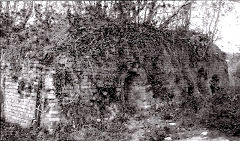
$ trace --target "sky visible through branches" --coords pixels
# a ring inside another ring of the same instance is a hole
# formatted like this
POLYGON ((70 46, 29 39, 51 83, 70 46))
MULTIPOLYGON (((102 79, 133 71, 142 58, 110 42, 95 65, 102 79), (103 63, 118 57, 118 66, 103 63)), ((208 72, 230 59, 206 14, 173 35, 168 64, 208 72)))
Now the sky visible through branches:
MULTIPOLYGON (((216 23, 217 27, 215 38, 215 42, 219 47, 222 51, 232 53, 236 52, 240 52, 240 40, 237 38, 240 36, 240 32, 237 31, 240 29, 240 23, 239 19, 240 15, 240 3, 237 2, 223 1, 224 5, 220 12, 219 21, 216 23)), ((195 1, 191 11, 191 20, 190 29, 201 31, 207 33, 213 29, 215 25, 211 18, 211 16, 216 19, 216 15, 213 15, 214 9, 210 2, 206 1, 195 1)), ((157 22, 168 16, 172 14, 173 7, 167 7, 165 10, 159 9, 153 19, 157 22)), ((70 2, 64 1, 49 1, 49 4, 54 2, 54 9, 58 12, 66 12, 66 8, 68 4, 75 4, 71 0, 70 2), (65 4, 65 8, 62 6, 65 4)), ((163 1, 167 4, 169 3, 177 6, 174 8, 179 8, 185 1, 163 1)), ((34 23, 35 17, 34 11, 29 20, 28 24, 34 23)), ((18 10, 24 7, 23 2, 19 2, 17 6, 18 10)), ((35 4, 40 2, 43 6, 47 5, 47 1, 35 1, 35 4)), ((86 5, 90 5, 94 3, 94 1, 84 1, 83 4, 86 5)), ((150 12, 146 10, 142 10, 140 13, 141 16, 140 19, 144 17, 145 11, 150 12)), ((10 2, 10 7, 14 7, 13 1, 11 4, 10 2)), ((222 0, 216 0, 216 3, 220 1, 222 0)))
MULTIPOLYGON (((226 15, 219 18, 218 29, 217 35, 219 39, 215 42, 219 47, 222 51, 230 53, 239 53, 240 51, 240 39, 239 41, 240 33, 240 3, 233 2, 229 2, 227 3, 232 4, 233 8, 230 12, 226 14, 226 15)), ((193 25, 192 29, 196 29, 196 27, 201 26, 202 22, 198 20, 200 19, 198 18, 193 18, 193 22, 192 20, 193 25)), ((204 1, 202 1, 197 2, 200 3, 204 1)), ((221 12, 224 13, 224 11, 221 12)), ((201 9, 200 10, 201 12, 201 9)))

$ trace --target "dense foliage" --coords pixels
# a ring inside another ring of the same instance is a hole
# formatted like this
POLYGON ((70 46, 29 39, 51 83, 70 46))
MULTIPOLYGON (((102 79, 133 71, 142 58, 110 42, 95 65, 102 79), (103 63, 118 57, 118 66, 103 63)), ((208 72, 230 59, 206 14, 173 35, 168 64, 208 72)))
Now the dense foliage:
POLYGON ((0 140, 4 141, 5 140, 36 140, 36 134, 35 130, 31 129, 24 129, 22 128, 18 125, 13 124, 5 122, 4 123, 1 119, 0 124, 0 130, 1 132, 0 136, 0 140))
POLYGON ((228 88, 222 88, 217 90, 212 97, 210 103, 210 107, 204 109, 205 114, 199 117, 201 117, 202 124, 206 126, 211 129, 217 129, 229 135, 239 136, 240 134, 240 122, 239 118, 240 114, 238 110, 240 106, 239 102, 240 98, 239 93, 239 87, 232 87, 228 88))
MULTIPOLYGON (((189 18, 191 10, 191 2, 187 2, 173 10, 173 14, 169 17, 162 18, 161 23, 156 23, 156 9, 160 8, 173 7, 170 5, 162 3, 157 5, 155 0, 149 3, 145 1, 139 1, 135 2, 115 2, 108 12, 104 6, 97 2, 84 7, 79 3, 75 5, 65 5, 64 12, 59 13, 49 5, 44 8, 41 4, 28 3, 28 7, 19 12, 12 13, 8 11, 1 11, 0 20, 0 31, 1 49, 5 48, 4 59, 12 61, 13 71, 17 72, 21 70, 20 63, 27 58, 39 60, 42 64, 56 69, 55 82, 59 101, 63 102, 62 88, 68 86, 77 89, 73 81, 81 81, 85 69, 91 72, 105 68, 105 69, 114 68, 111 74, 115 77, 99 79, 110 79, 114 81, 113 87, 118 87, 121 80, 121 76, 125 73, 127 75, 131 68, 138 64, 147 73, 147 83, 151 86, 150 90, 154 92, 154 98, 159 98, 167 103, 160 111, 165 120, 172 119, 172 113, 182 118, 191 117, 194 122, 198 115, 202 124, 222 130, 229 129, 233 129, 228 132, 234 135, 239 135, 239 112, 235 110, 239 108, 237 102, 239 99, 235 96, 238 91, 234 91, 218 89, 215 95, 209 99, 205 99, 203 95, 197 95, 193 92, 194 82, 192 75, 189 70, 198 66, 197 62, 206 62, 211 63, 216 60, 225 61, 225 54, 217 50, 213 43, 212 34, 204 34, 194 31, 189 30, 189 18), (179 105, 170 100, 174 98, 173 90, 169 86, 169 78, 173 75, 175 83, 179 85, 182 98, 179 105), (26 24, 33 9, 35 14, 34 24, 26 24), (139 14, 145 8, 150 10, 149 15, 142 19, 139 14), (62 61, 61 57, 69 59, 70 61, 62 61), (166 69, 175 69, 166 74, 166 69), (21 22, 17 22, 15 17, 19 17, 21 22), (220 99, 227 99, 219 104, 220 99), (181 88, 181 81, 184 81, 182 86, 181 88), (227 106, 227 110, 222 108, 227 106), (167 66, 166 61, 171 67, 167 66), (203 111, 203 115, 199 114, 203 111)), ((66 117, 66 123, 61 123, 62 128, 57 129, 59 133, 73 132, 77 130, 83 130, 94 137, 98 130, 125 130, 124 126, 115 125, 116 123, 120 124, 126 121, 126 115, 123 111, 125 105, 117 105, 121 108, 117 120, 109 123, 103 120, 112 109, 108 99, 95 95, 86 103, 82 102, 79 95, 85 92, 80 92, 76 90, 74 100, 65 104, 61 105, 66 117), (87 125, 97 131, 91 134, 89 129, 82 129, 87 125), (119 129, 110 129, 115 126, 119 126, 119 129)), ((115 101, 115 104, 122 104, 125 99, 118 95, 117 99, 122 101, 115 101)), ((92 83, 98 88, 96 83, 97 75, 93 75, 91 79, 92 83)), ((130 80, 125 82, 125 86, 131 84, 130 80)), ((215 7, 220 8, 221 3, 215 7)), ((127 89, 123 85, 121 89, 127 89)), ((100 90, 94 93, 100 94, 100 90)), ((162 138, 162 133, 159 138, 162 138)))

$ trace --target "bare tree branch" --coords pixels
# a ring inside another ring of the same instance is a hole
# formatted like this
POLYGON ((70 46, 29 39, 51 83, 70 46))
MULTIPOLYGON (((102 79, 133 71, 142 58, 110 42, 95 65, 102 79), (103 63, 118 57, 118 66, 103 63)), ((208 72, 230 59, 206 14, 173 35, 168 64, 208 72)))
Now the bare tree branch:
POLYGON ((179 7, 177 11, 175 11, 168 19, 167 17, 167 21, 166 19, 162 24, 161 23, 159 27, 164 28, 168 26, 170 22, 174 19, 183 8, 191 4, 191 0, 189 3, 189 1, 185 3, 180 7, 179 7))
POLYGON ((216 33, 217 29, 217 25, 219 21, 219 17, 221 12, 221 6, 222 8, 221 4, 222 6, 222 0, 220 0, 218 4, 219 4, 217 16, 214 24, 214 27, 211 38, 212 42, 214 39, 214 37, 216 33))
POLYGON ((22 27, 23 29, 26 25, 26 24, 28 21, 32 13, 33 9, 33 1, 30 2, 30 7, 25 17, 22 27))
POLYGON ((155 8, 157 0, 155 0, 151 2, 150 5, 151 5, 149 9, 149 14, 148 12, 147 21, 145 22, 150 23, 153 18, 154 12, 156 9, 155 8))

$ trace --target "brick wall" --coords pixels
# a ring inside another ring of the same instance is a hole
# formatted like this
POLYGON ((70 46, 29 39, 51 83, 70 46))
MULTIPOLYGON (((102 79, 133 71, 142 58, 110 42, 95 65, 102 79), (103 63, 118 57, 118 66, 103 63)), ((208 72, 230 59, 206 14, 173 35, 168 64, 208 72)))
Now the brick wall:
MULTIPOLYGON (((4 104, 3 113, 6 120, 6 121, 19 124, 24 127, 29 127, 32 123, 33 120, 35 116, 36 100, 36 90, 35 92, 33 88, 31 91, 23 91, 19 92, 19 83, 20 79, 18 78, 13 78, 12 69, 9 63, 3 63, 1 66, 6 67, 2 73, 1 80, 2 78, 1 82, 2 86, 1 87, 3 92, 4 98, 4 104)), ((29 68, 23 67, 21 76, 25 76, 26 75, 30 77, 31 73, 27 74, 27 69, 29 68)), ((33 85, 36 84, 35 82, 33 85)), ((31 76, 31 77, 35 77, 33 76, 31 76)))
POLYGON ((26 128, 32 126, 36 120, 38 120, 37 114, 41 115, 40 116, 40 125, 47 128, 51 132, 53 129, 60 120, 60 112, 61 110, 58 105, 58 101, 55 94, 55 88, 53 85, 53 77, 54 71, 47 67, 43 66, 37 61, 31 60, 31 61, 27 60, 21 64, 22 68, 19 74, 14 78, 14 75, 10 63, 4 62, 2 64, 2 68, 3 70, 1 74, 1 88, 3 92, 4 99, 4 103, 3 114, 6 121, 9 122, 18 124, 26 128), (39 90, 40 80, 41 78, 43 86, 39 90), (39 94, 39 103, 37 106, 37 94, 39 94), (24 87, 21 86, 23 81, 24 87))
MULTIPOLYGON (((2 67, 7 66, 2 73, 1 81, 2 86, 1 87, 4 94, 4 114, 7 121, 20 124, 24 127, 29 127, 37 114, 40 114, 41 126, 46 127, 49 131, 53 131, 53 129, 62 118, 61 111, 58 99, 56 96, 56 89, 53 83, 53 75, 57 72, 52 68, 40 65, 38 61, 30 60, 32 61, 26 60, 22 65, 22 70, 16 80, 13 79, 12 69, 8 63, 3 63, 2 67), (40 77, 43 83, 40 94, 40 104, 36 108, 37 100, 37 92, 35 88, 40 84, 40 77), (23 80, 33 87, 30 91, 25 89, 19 91, 20 83, 23 80)), ((114 87, 118 90, 116 94, 120 94, 123 88, 122 82, 125 81, 128 74, 117 76, 118 75, 116 63, 114 61, 103 64, 106 66, 100 67, 95 64, 91 64, 91 67, 87 66, 81 76, 80 81, 77 75, 72 72, 71 76, 73 79, 73 86, 62 86, 62 93, 66 93, 67 97, 63 99, 74 99, 74 94, 77 93, 81 95, 82 99, 87 102, 93 97, 93 93, 97 93, 97 87, 114 87), (116 77, 122 77, 120 82, 116 83, 116 77)), ((139 75, 134 78, 129 86, 128 95, 131 103, 135 103, 135 106, 141 109, 150 106, 154 104, 153 93, 146 90, 149 86, 147 84, 147 75, 144 69, 140 67, 136 68, 131 68, 131 65, 128 65, 128 71, 134 71, 139 75)), ((159 56, 158 68, 161 68, 164 72, 164 77, 167 77, 166 87, 175 95, 176 101, 181 97, 180 93, 189 84, 184 78, 183 74, 179 68, 175 68, 171 59, 171 56, 165 51, 163 54, 159 56), (180 82, 176 83, 176 77, 180 76, 180 82)), ((209 80, 213 74, 218 74, 221 78, 221 85, 225 85, 228 83, 228 79, 226 71, 227 67, 226 62, 220 61, 211 62, 209 66, 207 62, 198 62, 197 67, 191 68, 189 66, 189 59, 186 53, 184 58, 183 56, 184 65, 187 76, 188 75, 189 79, 193 81, 196 89, 197 72, 200 67, 203 66, 207 68, 209 80)), ((66 56, 62 58, 62 64, 65 64, 65 67, 72 68, 71 64, 76 63, 79 68, 79 72, 83 71, 81 63, 70 59, 68 60, 66 56)), ((125 61, 126 64, 135 62, 133 58, 129 57, 131 59, 125 61)))
POLYGON ((240 67, 240 60, 237 64, 236 62, 236 68, 237 69, 233 70, 233 73, 232 76, 233 74, 232 78, 233 76, 234 86, 239 87, 240 85, 240 73, 239 75, 240 67))
POLYGON ((226 87, 224 86, 229 86, 229 80, 228 71, 228 67, 227 62, 216 60, 216 61, 212 63, 208 66, 209 78, 210 80, 211 78, 214 74, 217 74, 220 78, 220 86, 226 87))
POLYGON ((46 128, 51 133, 52 133, 54 129, 60 121, 61 109, 59 105, 58 100, 56 96, 54 84, 53 75, 56 72, 54 70, 50 70, 45 72, 45 74, 46 74, 43 79, 44 81, 43 90, 41 94, 41 126, 46 128))

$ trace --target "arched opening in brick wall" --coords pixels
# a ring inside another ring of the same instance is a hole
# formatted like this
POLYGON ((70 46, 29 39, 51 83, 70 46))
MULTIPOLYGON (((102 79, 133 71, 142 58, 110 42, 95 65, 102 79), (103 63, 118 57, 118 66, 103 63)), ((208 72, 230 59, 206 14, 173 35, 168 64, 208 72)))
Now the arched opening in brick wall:
POLYGON ((149 86, 147 82, 147 75, 145 71, 142 67, 140 67, 138 63, 133 63, 132 66, 133 67, 129 70, 128 71, 124 81, 124 90, 123 101, 127 102, 126 103, 128 112, 132 113, 136 113, 137 111, 146 110, 150 108, 153 104, 154 99, 152 91, 148 91, 148 88, 149 86))

